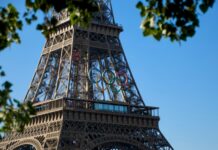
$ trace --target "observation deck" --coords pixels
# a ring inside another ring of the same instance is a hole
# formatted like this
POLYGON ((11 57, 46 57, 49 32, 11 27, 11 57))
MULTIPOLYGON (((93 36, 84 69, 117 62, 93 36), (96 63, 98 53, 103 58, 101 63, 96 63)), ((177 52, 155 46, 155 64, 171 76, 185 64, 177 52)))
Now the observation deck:
POLYGON ((57 109, 75 110, 79 110, 98 111, 109 112, 113 113, 130 114, 134 115, 135 114, 143 116, 159 117, 159 109, 158 107, 146 106, 134 106, 127 103, 116 101, 106 101, 98 100, 100 101, 94 100, 85 100, 75 99, 63 98, 65 99, 49 100, 43 102, 39 102, 35 104, 34 103, 35 108, 38 113, 42 113, 45 111, 57 109))

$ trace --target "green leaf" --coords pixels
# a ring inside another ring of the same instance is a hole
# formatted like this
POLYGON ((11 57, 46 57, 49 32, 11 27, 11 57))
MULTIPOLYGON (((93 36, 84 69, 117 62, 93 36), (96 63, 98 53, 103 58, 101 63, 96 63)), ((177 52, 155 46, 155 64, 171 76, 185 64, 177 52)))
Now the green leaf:
POLYGON ((205 13, 207 12, 208 8, 208 6, 204 4, 201 4, 199 7, 202 12, 205 13))
POLYGON ((141 9, 145 6, 143 4, 140 0, 136 5, 136 8, 141 9))
POLYGON ((7 82, 3 83, 3 85, 5 88, 6 89, 10 89, 12 85, 10 82, 6 81, 7 82))
POLYGON ((159 41, 160 41, 162 37, 162 33, 160 29, 157 33, 157 34, 154 35, 155 39, 159 41))

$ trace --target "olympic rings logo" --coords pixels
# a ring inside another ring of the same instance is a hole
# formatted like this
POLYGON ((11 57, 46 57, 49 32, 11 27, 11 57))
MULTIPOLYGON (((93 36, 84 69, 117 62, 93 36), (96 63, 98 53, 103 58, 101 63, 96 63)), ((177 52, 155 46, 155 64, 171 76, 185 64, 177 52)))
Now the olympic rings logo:
POLYGON ((99 69, 95 68, 93 68, 89 70, 88 75, 89 80, 94 84, 95 84, 98 89, 102 92, 104 92, 109 86, 111 90, 116 93, 119 93, 121 89, 127 87, 128 85, 128 75, 126 73, 125 69, 120 69, 120 71, 116 72, 116 71, 114 72, 109 69, 105 69, 102 73, 99 69), (101 86, 99 82, 103 82, 101 83, 105 85, 105 87, 101 86))

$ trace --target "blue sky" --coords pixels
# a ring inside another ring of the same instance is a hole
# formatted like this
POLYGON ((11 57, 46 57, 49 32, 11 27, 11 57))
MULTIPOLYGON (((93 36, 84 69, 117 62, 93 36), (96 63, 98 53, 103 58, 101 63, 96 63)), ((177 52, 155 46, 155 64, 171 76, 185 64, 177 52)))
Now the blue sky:
MULTIPOLYGON (((139 27, 141 20, 138 10, 134 7, 138 0, 132 0, 128 2, 123 0, 113 0, 113 7, 116 23, 123 25, 124 31, 120 37, 121 41, 136 82, 146 104, 160 107, 160 128, 175 150, 218 150, 218 57, 218 3, 216 2, 213 8, 205 15, 199 13, 200 25, 195 36, 186 42, 182 42, 180 46, 178 43, 172 43, 168 40, 164 39, 159 42, 150 37, 143 37, 139 27)), ((38 62, 45 40, 41 33, 35 30, 35 26, 24 26, 23 30, 20 34, 23 42, 19 45, 14 45, 0 53, 0 63, 7 75, 6 79, 10 81, 14 84, 13 89, 13 97, 22 100, 26 93, 29 86, 38 62)), ((24 1, 10 0, 13 3, 23 12, 24 1)), ((5 5, 9 0, 0 1, 0 5, 5 5)))

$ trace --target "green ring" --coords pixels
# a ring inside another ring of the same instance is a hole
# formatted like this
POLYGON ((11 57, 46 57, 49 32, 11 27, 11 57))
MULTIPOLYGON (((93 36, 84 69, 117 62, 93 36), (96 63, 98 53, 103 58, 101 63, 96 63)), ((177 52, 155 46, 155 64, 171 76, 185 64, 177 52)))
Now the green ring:
POLYGON ((115 76, 114 72, 112 72, 113 71, 106 69, 108 70, 104 70, 104 72, 102 74, 103 80, 107 83, 105 84, 112 85, 115 81, 115 76), (106 72, 111 72, 112 75, 112 79, 108 79, 110 80, 108 81, 105 76, 106 72))
POLYGON ((119 93, 120 92, 122 87, 120 85, 120 88, 118 89, 114 87, 112 86, 114 85, 110 85, 110 87, 112 91, 112 92, 117 93, 119 93))

